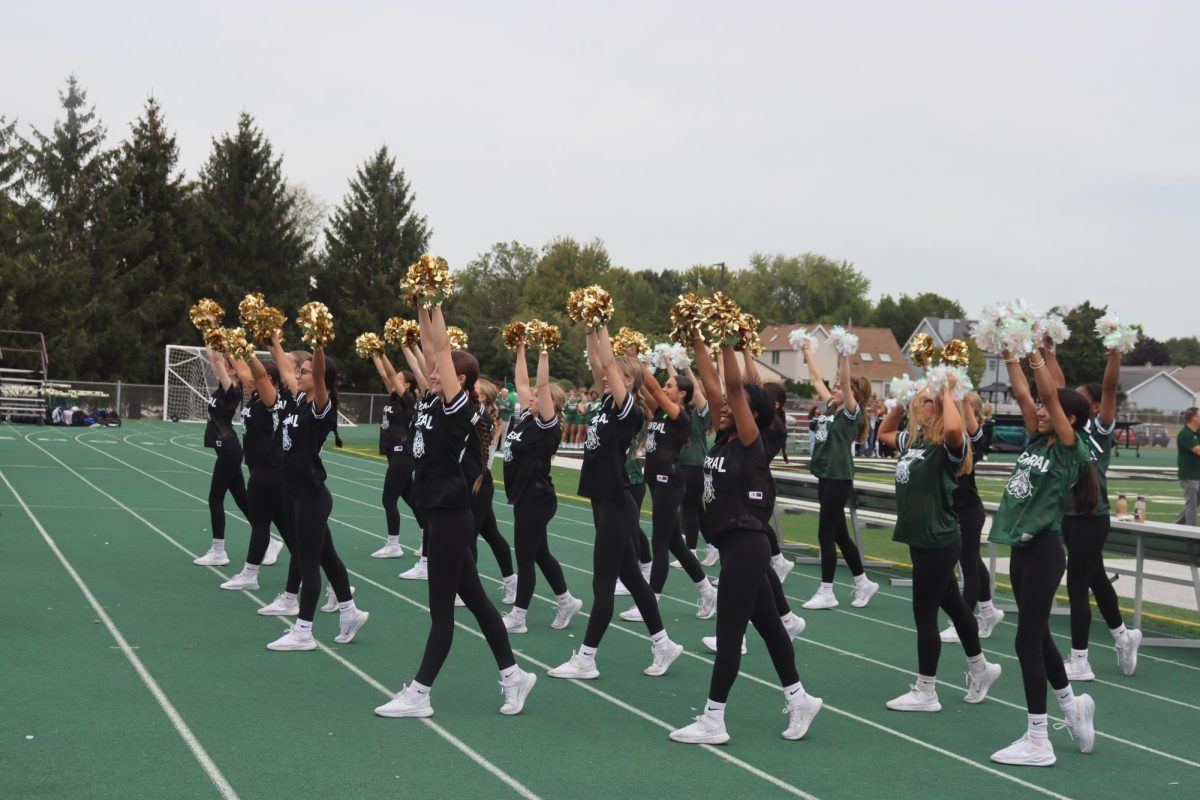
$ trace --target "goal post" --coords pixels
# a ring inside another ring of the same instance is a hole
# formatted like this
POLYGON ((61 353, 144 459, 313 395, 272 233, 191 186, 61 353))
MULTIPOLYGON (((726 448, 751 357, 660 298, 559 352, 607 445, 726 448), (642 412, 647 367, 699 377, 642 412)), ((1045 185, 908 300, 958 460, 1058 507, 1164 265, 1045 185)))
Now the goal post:
MULTIPOLYGON (((208 401, 218 382, 212 370, 204 346, 167 345, 165 349, 163 391, 163 421, 202 422, 207 420, 208 401)), ((338 410, 338 427, 355 427, 355 423, 338 410)), ((265 351, 256 351, 256 355, 263 360, 270 359, 270 354, 265 351)), ((240 423, 240 415, 235 415, 235 423, 240 423)))

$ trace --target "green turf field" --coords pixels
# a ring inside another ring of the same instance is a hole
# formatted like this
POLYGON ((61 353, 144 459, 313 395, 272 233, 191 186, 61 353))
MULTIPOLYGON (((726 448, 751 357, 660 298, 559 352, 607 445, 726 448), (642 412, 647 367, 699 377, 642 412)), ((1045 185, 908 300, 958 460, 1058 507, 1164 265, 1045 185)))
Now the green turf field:
MULTIPOLYGON (((216 585, 241 567, 248 529, 235 509, 229 512, 230 566, 215 570, 190 564, 209 543, 206 497, 212 460, 196 424, 132 423, 121 429, 68 430, 0 425, 0 514, 4 552, 0 572, 9 596, 0 613, 7 641, 0 651, 0 798, 350 797, 527 798, 751 796, 850 797, 1194 797, 1199 796, 1200 650, 1146 648, 1133 678, 1120 675, 1109 635, 1096 621, 1091 656, 1099 680, 1079 687, 1096 697, 1098 738, 1094 754, 1080 755, 1064 731, 1051 734, 1060 760, 1051 770, 993 766, 987 756, 1024 732, 1025 716, 1010 617, 984 647, 1005 673, 982 706, 962 705, 964 660, 956 645, 942 652, 940 714, 898 714, 883 706, 910 683, 916 655, 908 592, 885 585, 869 608, 804 613, 809 627, 795 649, 805 687, 827 703, 805 741, 785 742, 783 705, 769 661, 754 634, 728 709, 729 746, 698 748, 671 743, 665 732, 690 720, 705 699, 712 658, 698 642, 714 625, 694 618, 695 591, 681 572, 673 570, 662 603, 668 632, 688 650, 663 679, 641 675, 651 656, 645 628, 615 620, 599 652, 599 681, 559 682, 543 675, 578 646, 586 622, 582 615, 565 631, 551 631, 552 599, 541 579, 526 634, 513 637, 521 665, 543 674, 522 716, 502 717, 495 667, 470 615, 462 612, 453 651, 432 693, 436 715, 428 721, 378 719, 371 710, 413 676, 426 637, 425 584, 396 579, 413 561, 369 559, 382 540, 381 463, 346 453, 327 453, 328 485, 336 497, 331 527, 370 621, 351 645, 335 645, 336 617, 320 614, 313 631, 324 647, 308 654, 266 651, 286 622, 252 613, 282 588, 284 564, 263 569, 261 592, 222 592, 216 585)), ((591 520, 586 504, 563 499, 551 530, 551 544, 574 592, 590 607, 591 520)), ((797 567, 784 586, 797 607, 818 585, 814 568, 797 567)), ((480 569, 500 597, 495 563, 484 546, 480 569)), ((401 540, 406 548, 417 545, 417 526, 405 515, 401 540)), ((1065 617, 1052 621, 1061 648, 1068 648, 1065 617)), ((501 531, 511 537, 511 513, 497 502, 501 531)), ((850 576, 840 570, 837 591, 847 601, 850 576)), ((355 430, 355 440, 369 441, 373 428, 355 430)))

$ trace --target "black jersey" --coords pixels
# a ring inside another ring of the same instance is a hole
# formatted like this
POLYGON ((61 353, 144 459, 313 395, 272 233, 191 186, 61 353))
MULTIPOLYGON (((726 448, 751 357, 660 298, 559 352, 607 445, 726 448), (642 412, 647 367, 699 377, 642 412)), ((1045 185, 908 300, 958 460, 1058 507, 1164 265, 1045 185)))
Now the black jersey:
POLYGON ((329 434, 335 429, 337 418, 332 399, 328 399, 323 409, 317 409, 302 391, 290 405, 285 405, 280 425, 281 433, 280 439, 285 473, 289 488, 310 489, 324 483, 327 476, 320 455, 321 449, 329 434))
POLYGON ((275 435, 279 422, 278 412, 283 408, 283 396, 279 395, 274 406, 268 408, 256 391, 242 410, 242 416, 244 433, 243 444, 245 463, 250 470, 279 468, 282 463, 282 454, 279 442, 275 435))
POLYGON ((241 384, 235 383, 226 389, 217 388, 212 394, 208 402, 208 418, 204 435, 204 446, 208 448, 216 448, 232 442, 236 443, 236 434, 233 428, 232 421, 242 398, 241 384))
POLYGON ((555 496, 555 489, 551 475, 551 461, 561 441, 562 429, 557 414, 551 422, 546 422, 529 410, 524 410, 503 442, 503 471, 505 492, 509 503, 523 505, 546 501, 555 496))
POLYGON ((590 422, 587 431, 578 491, 581 496, 589 498, 602 498, 619 496, 628 491, 630 484, 625 465, 629 444, 641 429, 644 417, 632 392, 626 395, 626 402, 618 409, 611 394, 605 394, 600 409, 590 422))
POLYGON ((416 402, 416 395, 410 391, 402 395, 392 391, 384 408, 380 426, 379 447, 379 455, 389 456, 395 453, 404 453, 410 437, 416 402))
MULTIPOLYGON (((952 495, 952 508, 961 509, 981 502, 976 483, 974 469, 969 473, 957 477, 958 484, 952 495)), ((989 440, 985 429, 981 426, 974 436, 970 437, 972 452, 972 462, 975 467, 989 450, 989 440)))
POLYGON ((462 471, 469 487, 474 485, 475 480, 483 473, 485 482, 492 480, 490 471, 485 468, 486 458, 494 432, 495 420, 482 404, 472 402, 471 427, 466 438, 461 458, 462 471))
POLYGON ((473 428, 472 417, 474 408, 466 391, 460 390, 448 404, 441 395, 428 392, 417 402, 411 450, 415 461, 413 497, 420 508, 449 508, 466 509, 469 504, 469 490, 461 462, 467 440, 473 428))
POLYGON ((763 437, 759 435, 751 445, 743 445, 734 432, 719 436, 706 457, 703 467, 704 475, 703 494, 706 529, 714 536, 736 530, 767 531, 766 519, 770 513, 770 490, 763 437))
POLYGON ((661 408, 654 413, 649 422, 645 450, 646 455, 644 470, 645 480, 651 485, 666 483, 679 474, 679 466, 681 453, 691 433, 691 419, 686 409, 681 407, 679 414, 673 421, 666 411, 661 408))

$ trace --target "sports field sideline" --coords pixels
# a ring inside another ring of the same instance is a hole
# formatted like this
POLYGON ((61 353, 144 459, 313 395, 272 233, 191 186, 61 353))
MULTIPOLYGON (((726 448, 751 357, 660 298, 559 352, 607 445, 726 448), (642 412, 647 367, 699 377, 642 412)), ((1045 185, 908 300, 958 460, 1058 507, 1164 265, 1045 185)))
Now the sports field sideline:
MULTIPOLYGON (((259 593, 222 592, 216 585, 239 569, 249 533, 236 509, 228 531, 231 565, 219 570, 190 564, 209 542, 206 497, 213 456, 201 447, 202 427, 146 422, 115 429, 69 430, 0 426, 0 573, 8 593, 0 618, 6 641, 0 652, 0 798, 320 797, 680 797, 744 795, 755 797, 1195 797, 1200 795, 1200 650, 1144 648, 1134 678, 1120 675, 1109 636, 1098 617, 1091 644, 1098 681, 1075 686, 1097 699, 1095 753, 1081 756, 1063 730, 1052 734, 1059 764, 1049 769, 1000 767, 988 755, 1024 732, 1025 712, 1009 617, 984 648, 1006 670, 984 705, 962 705, 964 661, 957 645, 943 648, 939 690, 944 710, 937 714, 900 714, 883 707, 912 680, 916 649, 907 590, 884 586, 868 608, 803 613, 809 628, 795 644, 805 688, 826 702, 805 741, 784 741, 782 704, 769 661, 754 634, 726 715, 732 741, 724 747, 690 747, 671 743, 665 734, 700 711, 713 658, 698 642, 714 625, 694 618, 694 590, 679 571, 672 571, 663 600, 664 622, 687 652, 662 679, 641 675, 651 655, 644 627, 616 620, 599 653, 599 681, 557 682, 543 671, 565 660, 582 636, 582 618, 562 632, 549 629, 554 603, 541 579, 526 635, 513 637, 519 663, 542 675, 522 715, 502 717, 494 664, 468 613, 460 615, 458 640, 432 695, 437 714, 429 720, 391 720, 374 717, 371 709, 412 677, 428 630, 424 583, 396 579, 413 560, 371 560, 382 537, 382 463, 343 453, 324 453, 335 503, 331 527, 370 621, 351 645, 333 645, 336 619, 320 614, 313 629, 322 648, 313 653, 273 653, 264 648, 289 622, 252 613, 282 588, 284 564, 265 569, 259 593)), ((573 592, 590 605, 591 518, 586 504, 563 499, 550 534, 573 592)), ((796 607, 817 587, 815 567, 797 567, 784 586, 796 607)), ((500 598, 494 560, 483 546, 480 568, 500 598)), ((495 505, 502 532, 511 539, 511 510, 500 498, 495 505)), ((406 515, 400 537, 406 549, 417 544, 416 524, 406 515)), ((849 575, 841 569, 837 592, 848 599, 849 575)), ((1051 621, 1065 650, 1066 618, 1051 621)))

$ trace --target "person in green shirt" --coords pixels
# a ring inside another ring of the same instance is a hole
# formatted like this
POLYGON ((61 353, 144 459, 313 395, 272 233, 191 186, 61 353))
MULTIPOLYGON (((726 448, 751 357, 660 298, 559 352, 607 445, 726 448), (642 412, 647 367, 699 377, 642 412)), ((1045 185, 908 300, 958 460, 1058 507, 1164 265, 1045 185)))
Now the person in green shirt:
POLYGON ((988 541, 1011 546, 1010 576, 1019 611, 1015 647, 1020 662, 1028 712, 1027 731, 1019 740, 992 755, 992 761, 1011 765, 1050 766, 1056 759, 1048 734, 1046 683, 1050 685, 1081 752, 1089 753, 1094 745, 1094 700, 1088 695, 1075 696, 1058 650, 1049 631, 1050 614, 1067 564, 1060 534, 1064 514, 1071 507, 1077 513, 1091 514, 1097 505, 1098 487, 1084 438, 1091 405, 1077 392, 1056 386, 1040 347, 1028 357, 1042 403, 1035 404, 1019 359, 1005 354, 1013 396, 1021 410, 1029 440, 1017 461, 1000 500, 988 541))
POLYGON ((1184 424, 1177 436, 1177 451, 1178 478, 1184 491, 1185 507, 1174 523, 1195 526, 1198 501, 1200 497, 1200 432, 1200 408, 1190 407, 1184 413, 1184 424))
POLYGON ((987 663, 980 644, 978 623, 963 598, 953 573, 963 548, 953 499, 959 476, 974 469, 971 448, 965 432, 963 404, 953 397, 955 381, 953 374, 944 385, 920 390, 911 401, 908 430, 898 430, 906 409, 897 401, 879 427, 878 438, 899 454, 895 474, 897 518, 892 539, 908 545, 912 570, 912 608, 917 631, 918 675, 909 692, 887 702, 887 707, 895 711, 936 712, 942 709, 936 693, 936 674, 942 645, 937 621, 939 609, 944 609, 951 618, 968 660, 968 689, 964 702, 981 703, 1001 673, 1000 665, 987 663))
POLYGON ((851 605, 857 608, 866 606, 879 587, 866 577, 860 552, 848 532, 845 517, 845 509, 853 489, 853 461, 851 449, 854 441, 862 441, 866 433, 864 404, 868 402, 871 394, 870 384, 863 376, 851 377, 848 355, 840 356, 838 381, 831 389, 826 386, 810 344, 803 348, 811 380, 825 406, 824 413, 815 418, 810 469, 818 479, 819 518, 818 535, 821 563, 821 584, 812 598, 802 605, 807 609, 827 609, 839 604, 833 592, 833 581, 837 565, 837 552, 839 548, 854 578, 854 598, 851 605))
MULTIPOLYGON (((700 382, 689 365, 684 372, 694 387, 691 403, 691 429, 688 441, 680 452, 680 463, 685 485, 685 491, 682 506, 682 518, 686 545, 694 551, 698 551, 699 537, 703 534, 707 547, 705 558, 700 562, 705 566, 712 566, 717 563, 719 556, 718 550, 709 540, 703 526, 703 462, 711 441, 710 436, 712 422, 709 403, 700 382)), ((674 367, 668 362, 667 371, 673 378, 676 373, 674 367)))

